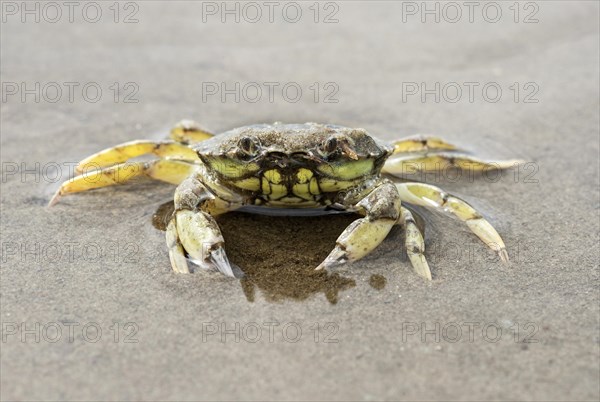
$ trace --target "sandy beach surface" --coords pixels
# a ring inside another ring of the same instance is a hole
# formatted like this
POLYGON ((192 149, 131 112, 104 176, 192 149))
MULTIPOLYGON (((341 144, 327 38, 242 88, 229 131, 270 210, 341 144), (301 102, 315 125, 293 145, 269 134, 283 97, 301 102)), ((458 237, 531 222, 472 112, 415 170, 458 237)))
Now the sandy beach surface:
POLYGON ((435 2, 255 2, 132 1, 48 5, 42 2, 2 2, 1 47, 1 222, 2 266, 0 277, 2 336, 0 386, 3 400, 599 400, 599 322, 599 5, 594 1, 474 2, 473 6, 435 2), (324 274, 312 272, 355 216, 279 217, 233 213, 219 217, 230 258, 247 273, 243 281, 205 272, 182 276, 172 273, 163 232, 153 225, 174 193, 174 186, 148 181, 66 196, 52 209, 45 206, 61 181, 69 178, 76 162, 101 149, 134 139, 164 139, 173 123, 189 117, 216 133, 251 123, 316 121, 364 128, 385 141, 417 133, 438 135, 490 160, 519 158, 528 162, 517 169, 476 177, 450 170, 422 178, 470 201, 495 225, 507 244, 512 264, 504 266, 460 221, 424 211, 427 254, 434 278, 427 283, 413 272, 402 246, 402 230, 398 228, 367 258, 324 274))

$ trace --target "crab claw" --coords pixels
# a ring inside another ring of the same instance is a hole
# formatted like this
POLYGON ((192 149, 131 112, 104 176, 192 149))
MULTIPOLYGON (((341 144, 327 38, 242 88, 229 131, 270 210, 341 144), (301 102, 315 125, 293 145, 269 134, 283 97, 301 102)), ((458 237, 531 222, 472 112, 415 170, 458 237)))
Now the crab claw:
POLYGON ((232 267, 227 257, 224 249, 222 245, 218 245, 214 250, 208 251, 208 256, 204 260, 190 259, 194 264, 204 269, 215 269, 227 276, 231 277, 235 277, 232 267))
POLYGON ((338 245, 330 252, 330 254, 326 258, 315 270, 321 270, 336 266, 343 264, 348 261, 347 253, 338 245))
POLYGON ((336 245, 326 258, 315 270, 319 270, 336 266, 349 262, 357 261, 373 251, 383 240, 387 235, 395 223, 395 219, 379 219, 361 218, 351 223, 342 233, 336 241, 336 245))
POLYGON ((224 240, 220 231, 214 219, 209 215, 201 211, 180 210, 176 214, 177 234, 183 247, 187 253, 191 262, 200 267, 206 269, 215 269, 227 276, 235 277, 234 273, 223 248, 224 240))

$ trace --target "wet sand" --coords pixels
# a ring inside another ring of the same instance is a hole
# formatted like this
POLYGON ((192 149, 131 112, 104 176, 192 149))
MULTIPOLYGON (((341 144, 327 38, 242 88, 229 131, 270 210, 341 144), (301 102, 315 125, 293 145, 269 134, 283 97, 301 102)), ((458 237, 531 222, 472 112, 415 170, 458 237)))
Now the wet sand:
POLYGON ((274 22, 221 21, 219 14, 207 14, 206 2, 136 2, 137 8, 120 9, 118 24, 107 2, 100 22, 91 23, 75 15, 75 21, 46 22, 21 22, 20 14, 10 14, 2 25, 2 79, 4 86, 1 119, 2 192, 1 201, 2 266, 0 277, 2 330, 0 387, 2 400, 597 400, 599 396, 599 319, 598 274, 599 246, 598 129, 599 125, 598 4, 593 2, 536 2, 538 23, 523 23, 534 10, 522 3, 517 23, 509 3, 502 3, 502 20, 491 24, 476 13, 471 24, 465 8, 460 22, 426 20, 393 2, 340 2, 320 11, 317 24, 310 3, 301 3, 303 20, 292 24, 276 13, 274 22), (460 222, 430 213, 425 216, 427 254, 435 280, 428 282, 415 275, 402 248, 402 232, 398 227, 370 257, 327 273, 313 271, 354 216, 273 217, 234 213, 220 217, 229 256, 246 274, 242 281, 204 272, 183 276, 171 272, 163 232, 152 225, 153 214, 172 196, 175 187, 147 181, 65 197, 52 210, 45 207, 60 179, 66 179, 75 162, 106 147, 139 138, 163 139, 171 125, 183 118, 194 118, 215 133, 249 123, 318 121, 361 127, 386 140, 418 133, 434 133, 488 158, 523 158, 528 167, 499 177, 428 177, 429 181, 468 199, 490 219, 507 243, 512 265, 503 265, 460 222), (91 82, 103 89, 98 102, 80 91, 91 82), (40 82, 39 97, 14 93, 24 81, 28 90, 40 82), (229 90, 239 83, 239 96, 221 94, 222 81, 229 90), (421 82, 430 90, 439 83, 438 97, 421 93, 421 82), (70 102, 65 83, 79 82, 70 102), (266 82, 278 82, 271 103, 266 82), (337 23, 321 23, 334 9, 337 23), (295 83, 303 90, 300 99, 292 99, 295 83), (62 97, 53 103, 55 86, 63 88, 62 97), (472 103, 466 83, 476 83, 472 103), (133 11, 138 22, 122 23, 133 11), (262 98, 254 102, 256 86, 262 88, 262 98), (456 85, 463 91, 456 100, 456 85))

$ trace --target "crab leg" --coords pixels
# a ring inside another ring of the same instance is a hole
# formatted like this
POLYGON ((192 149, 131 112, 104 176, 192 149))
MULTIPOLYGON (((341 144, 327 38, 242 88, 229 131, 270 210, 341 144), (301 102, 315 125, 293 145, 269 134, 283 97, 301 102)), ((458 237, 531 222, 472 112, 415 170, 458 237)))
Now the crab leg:
POLYGON ((169 252, 169 256, 172 268, 177 273, 189 273, 191 272, 188 265, 184 249, 179 238, 175 219, 172 219, 167 226, 166 233, 166 241, 169 252))
POLYGON ((365 212, 366 216, 356 220, 349 225, 336 240, 336 246, 328 256, 316 269, 324 269, 363 258, 373 250, 383 241, 398 219, 400 207, 400 201, 397 191, 392 183, 383 183, 355 205, 365 212))
POLYGON ((393 143, 394 147, 393 154, 409 153, 416 152, 425 152, 431 150, 456 150, 457 147, 444 141, 443 139, 431 136, 416 135, 414 136, 404 138, 393 143))
POLYGON ((432 280, 431 272, 424 254, 425 246, 423 236, 417 225, 411 212, 403 206, 401 209, 399 223, 405 226, 405 245, 407 252, 407 254, 416 273, 421 276, 429 280, 432 280))
POLYGON ((395 185, 403 202, 427 207, 440 209, 453 214, 466 223, 473 233, 479 237, 486 245, 498 253, 502 261, 508 262, 508 255, 503 240, 490 223, 482 217, 482 215, 466 202, 459 198, 445 192, 441 189, 435 186, 423 183, 396 183, 395 185))
POLYGON ((480 172, 486 170, 501 170, 511 168, 523 163, 521 160, 491 161, 485 161, 469 155, 448 153, 435 153, 431 154, 407 156, 399 158, 388 159, 382 170, 385 173, 396 175, 408 174, 417 171, 424 171, 428 172, 435 171, 440 171, 449 167, 456 167, 461 169, 480 172))
POLYGON ((75 171, 80 174, 88 170, 93 170, 118 164, 125 162, 132 158, 147 154, 153 154, 162 158, 178 159, 193 162, 200 160, 195 151, 186 145, 172 141, 162 141, 162 142, 142 140, 135 141, 127 142, 101 151, 86 158, 77 165, 75 171))
POLYGON ((80 174, 84 172, 88 169, 97 169, 125 162, 129 159, 148 154, 153 154, 162 158, 177 159, 195 162, 199 160, 198 156, 195 151, 187 146, 189 144, 204 141, 214 135, 199 127, 196 122, 189 120, 181 120, 170 132, 171 141, 162 141, 140 140, 132 141, 111 147, 87 157, 78 164, 75 171, 80 174))
POLYGON ((143 162, 125 163, 98 170, 91 171, 75 177, 63 183, 49 202, 49 206, 56 204, 62 195, 125 183, 135 177, 144 176, 173 184, 179 184, 188 176, 198 168, 198 166, 187 162, 172 160, 160 159, 155 161, 143 162))
POLYGON ((213 214, 223 213, 228 210, 233 210, 241 206, 236 203, 231 203, 221 199, 207 189, 197 177, 190 176, 177 188, 175 198, 175 213, 167 228, 166 239, 173 271, 180 273, 191 273, 186 257, 185 252, 193 263, 205 269, 215 268, 223 274, 233 277, 234 275, 224 249, 224 240, 220 230, 214 218, 207 211, 211 210, 213 214))

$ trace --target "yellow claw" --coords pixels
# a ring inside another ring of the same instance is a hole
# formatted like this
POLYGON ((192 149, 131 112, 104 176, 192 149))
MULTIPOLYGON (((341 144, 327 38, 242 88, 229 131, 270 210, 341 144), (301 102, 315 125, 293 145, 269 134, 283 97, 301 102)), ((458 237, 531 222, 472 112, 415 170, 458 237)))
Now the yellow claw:
POLYGON ((397 221, 400 205, 400 200, 391 183, 385 183, 373 191, 356 205, 362 209, 366 216, 352 222, 337 239, 335 248, 316 269, 318 270, 361 259, 373 251, 386 237, 397 221))
POLYGON ((104 150, 90 156, 81 161, 77 166, 75 171, 80 174, 88 170, 97 169, 125 162, 132 158, 147 154, 153 154, 159 157, 165 158, 180 159, 190 161, 198 161, 199 159, 195 151, 185 145, 170 141, 161 142, 141 140, 137 140, 118 145, 104 150))

